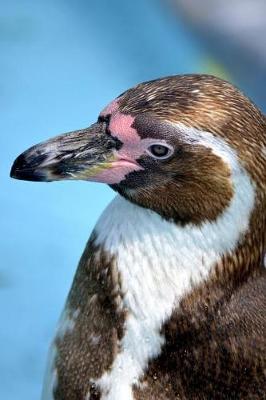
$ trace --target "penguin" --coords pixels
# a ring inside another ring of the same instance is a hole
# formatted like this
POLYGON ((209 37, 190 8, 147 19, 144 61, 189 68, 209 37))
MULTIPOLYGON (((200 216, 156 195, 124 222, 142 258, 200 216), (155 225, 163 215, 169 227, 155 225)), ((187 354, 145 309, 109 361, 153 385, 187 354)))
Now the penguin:
POLYGON ((51 347, 42 396, 42 400, 247 400, 266 399, 266 348, 265 344, 266 322, 266 272, 265 268, 266 232, 266 117, 242 92, 226 81, 210 75, 191 74, 163 78, 139 84, 123 93, 105 107, 94 124, 88 128, 64 134, 30 148, 16 159, 10 172, 13 178, 32 181, 81 180, 107 183, 117 194, 100 218, 91 235, 81 258, 51 347))

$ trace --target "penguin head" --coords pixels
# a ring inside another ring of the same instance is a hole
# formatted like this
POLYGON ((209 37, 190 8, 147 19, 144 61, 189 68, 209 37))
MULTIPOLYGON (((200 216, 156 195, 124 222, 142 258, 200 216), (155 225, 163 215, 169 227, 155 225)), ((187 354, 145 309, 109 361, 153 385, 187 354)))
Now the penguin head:
POLYGON ((249 99, 227 82, 209 75, 185 75, 163 78, 143 83, 125 92, 109 104, 100 114, 97 122, 88 128, 62 135, 32 147, 17 158, 12 168, 11 176, 18 179, 48 181, 67 179, 78 179, 108 183, 117 192, 132 202, 156 212, 166 219, 185 224, 190 223, 199 224, 206 220, 213 221, 230 205, 237 185, 241 185, 241 174, 247 174, 252 186, 259 192, 260 196, 265 196, 265 177, 266 151, 265 118, 249 99))

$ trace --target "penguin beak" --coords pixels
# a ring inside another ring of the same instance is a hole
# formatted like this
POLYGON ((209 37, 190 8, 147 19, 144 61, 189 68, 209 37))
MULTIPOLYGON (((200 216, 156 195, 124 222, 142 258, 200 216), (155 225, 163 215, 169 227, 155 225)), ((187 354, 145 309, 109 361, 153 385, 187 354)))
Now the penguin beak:
POLYGON ((10 176, 17 179, 31 181, 56 181, 66 179, 97 180, 97 176, 101 174, 105 169, 110 168, 116 159, 115 150, 118 150, 122 144, 119 140, 106 133, 105 127, 103 123, 97 123, 88 128, 61 135, 32 147, 20 155, 15 161, 10 172, 10 176))

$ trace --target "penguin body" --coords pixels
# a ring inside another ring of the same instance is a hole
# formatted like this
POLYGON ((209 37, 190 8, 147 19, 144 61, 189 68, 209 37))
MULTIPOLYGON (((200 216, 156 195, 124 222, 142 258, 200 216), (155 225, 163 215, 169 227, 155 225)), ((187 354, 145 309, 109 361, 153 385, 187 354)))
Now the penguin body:
POLYGON ((225 81, 206 75, 186 75, 165 78, 141 84, 121 95, 103 110, 97 122, 91 128, 61 136, 31 148, 16 160, 11 174, 19 179, 40 180, 76 179, 93 180, 108 183, 118 194, 100 218, 83 253, 52 347, 47 378, 44 385, 43 400, 155 400, 265 399, 265 336, 266 330, 265 295, 266 175, 266 120, 257 108, 241 93, 225 81))

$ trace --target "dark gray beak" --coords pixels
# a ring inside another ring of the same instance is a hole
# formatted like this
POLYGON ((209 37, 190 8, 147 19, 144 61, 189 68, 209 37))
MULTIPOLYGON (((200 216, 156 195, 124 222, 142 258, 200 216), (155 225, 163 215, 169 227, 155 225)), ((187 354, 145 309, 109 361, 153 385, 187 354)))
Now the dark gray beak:
POLYGON ((118 150, 121 146, 121 142, 107 133, 105 123, 94 123, 91 127, 61 135, 32 147, 21 154, 15 161, 11 169, 10 176, 17 179, 32 181, 50 181, 66 179, 73 179, 92 180, 100 172, 110 167, 115 159, 115 155, 114 150, 118 150))

